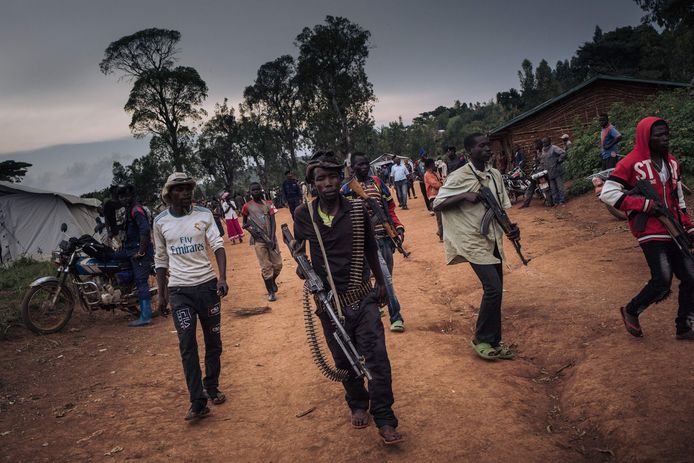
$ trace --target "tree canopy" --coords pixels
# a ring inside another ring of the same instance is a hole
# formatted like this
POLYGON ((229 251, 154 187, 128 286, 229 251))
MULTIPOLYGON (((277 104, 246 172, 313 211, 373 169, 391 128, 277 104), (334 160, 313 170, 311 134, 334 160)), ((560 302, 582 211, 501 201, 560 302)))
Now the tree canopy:
POLYGON ((10 160, 0 162, 0 181, 4 181, 16 183, 19 183, 27 173, 27 169, 33 165, 29 163, 10 160))
POLYGON ((185 145, 186 135, 194 132, 194 127, 190 127, 187 123, 200 121, 206 113, 200 106, 207 96, 207 85, 193 67, 173 67, 176 62, 177 46, 181 36, 178 31, 173 30, 150 28, 122 38, 110 44, 105 51, 105 56, 100 65, 101 71, 106 75, 119 71, 122 77, 134 82, 124 109, 133 116, 129 125, 132 132, 136 137, 151 135, 159 137, 171 162, 177 170, 181 170, 192 162, 186 157, 189 147, 185 145))

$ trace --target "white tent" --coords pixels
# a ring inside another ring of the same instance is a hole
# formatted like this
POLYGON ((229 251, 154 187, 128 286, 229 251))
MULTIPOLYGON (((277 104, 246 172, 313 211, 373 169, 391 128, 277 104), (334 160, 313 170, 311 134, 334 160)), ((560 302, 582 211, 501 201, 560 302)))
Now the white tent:
POLYGON ((79 236, 83 234, 93 234, 100 201, 23 186, 13 183, 0 181, 0 262, 7 262, 22 257, 28 257, 40 260, 47 260, 60 241, 65 238, 59 229, 62 223, 67 223, 69 236, 79 236))
POLYGON ((370 163, 371 166, 376 167, 387 164, 392 163, 394 158, 396 157, 402 160, 402 163, 412 159, 406 156, 391 154, 386 153, 379 156, 370 163))

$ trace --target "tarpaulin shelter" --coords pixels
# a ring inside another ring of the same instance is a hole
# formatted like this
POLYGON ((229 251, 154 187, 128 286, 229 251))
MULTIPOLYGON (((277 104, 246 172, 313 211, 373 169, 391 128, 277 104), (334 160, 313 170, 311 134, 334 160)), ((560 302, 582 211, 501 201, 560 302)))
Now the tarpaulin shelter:
POLYGON ((38 189, 8 182, 0 181, 0 262, 5 263, 23 257, 46 261, 65 235, 59 230, 62 223, 67 223, 69 236, 77 236, 94 233, 100 200, 38 189))

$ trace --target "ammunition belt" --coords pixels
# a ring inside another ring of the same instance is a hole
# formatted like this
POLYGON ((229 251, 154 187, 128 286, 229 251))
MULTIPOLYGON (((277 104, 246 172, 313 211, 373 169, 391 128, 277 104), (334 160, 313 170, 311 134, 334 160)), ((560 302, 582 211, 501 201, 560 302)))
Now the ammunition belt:
POLYGON ((363 271, 365 251, 364 247, 365 243, 364 202, 360 199, 356 199, 351 202, 350 218, 352 225, 352 256, 351 260, 349 281, 347 294, 351 291, 361 290, 363 283, 363 271))
POLYGON ((370 280, 366 280, 361 283, 359 287, 347 290, 347 291, 338 294, 338 298, 342 307, 345 308, 357 305, 351 308, 354 310, 358 309, 361 302, 372 290, 373 288, 370 280))

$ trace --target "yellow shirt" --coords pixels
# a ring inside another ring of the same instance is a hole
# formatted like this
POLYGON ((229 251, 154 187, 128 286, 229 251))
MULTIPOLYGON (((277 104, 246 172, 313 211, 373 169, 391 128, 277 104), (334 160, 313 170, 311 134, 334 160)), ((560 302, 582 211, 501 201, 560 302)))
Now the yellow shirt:
MULTIPOLYGON (((498 247, 501 258, 504 259, 503 246, 503 230, 496 220, 492 220, 488 235, 481 235, 480 230, 480 225, 487 208, 482 202, 474 203, 463 201, 454 207, 441 212, 444 232, 444 246, 446 261, 450 265, 462 262, 469 262, 482 265, 496 264, 501 261, 493 255, 494 247, 498 247)), ((439 191, 434 202, 434 207, 448 198, 466 192, 477 192, 480 188, 480 177, 482 185, 488 187, 495 195, 501 206, 506 209, 511 207, 510 201, 503 185, 503 181, 499 171, 487 165, 484 171, 479 171, 470 162, 451 173, 439 191)))
POLYGON ((321 219, 324 225, 328 227, 331 227, 334 216, 332 216, 326 213, 321 209, 319 204, 317 209, 318 211, 319 216, 321 219))

